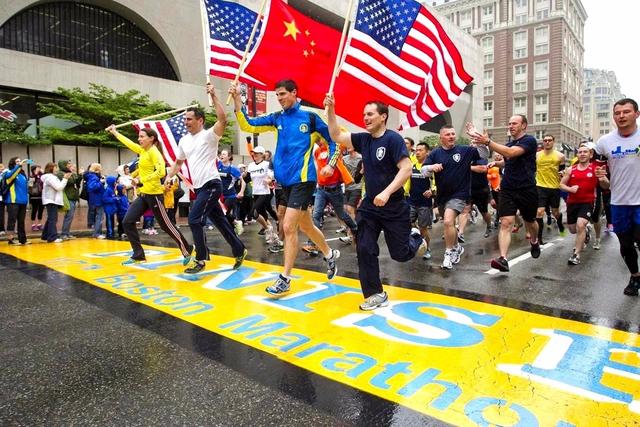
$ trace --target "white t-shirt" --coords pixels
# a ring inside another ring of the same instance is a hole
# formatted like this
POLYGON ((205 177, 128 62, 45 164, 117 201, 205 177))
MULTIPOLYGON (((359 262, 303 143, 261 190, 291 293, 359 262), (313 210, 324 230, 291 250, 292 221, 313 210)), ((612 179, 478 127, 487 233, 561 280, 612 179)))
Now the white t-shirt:
POLYGON ((250 174, 253 185, 253 195, 261 195, 270 194, 270 189, 267 183, 267 178, 273 178, 273 171, 270 167, 270 161, 263 161, 258 164, 254 162, 250 163, 247 168, 248 173, 250 174))
POLYGON ((218 147, 220 137, 211 128, 207 130, 203 129, 198 133, 194 135, 188 133, 180 139, 176 156, 177 160, 187 160, 192 181, 194 188, 198 189, 208 182, 214 179, 221 179, 216 166, 218 147))
POLYGON ((640 206, 640 129, 635 131, 632 135, 625 137, 620 136, 617 129, 608 134, 600 138, 596 146, 596 152, 601 155, 605 156, 608 160, 608 165, 610 173, 611 195, 611 205, 625 205, 640 206))

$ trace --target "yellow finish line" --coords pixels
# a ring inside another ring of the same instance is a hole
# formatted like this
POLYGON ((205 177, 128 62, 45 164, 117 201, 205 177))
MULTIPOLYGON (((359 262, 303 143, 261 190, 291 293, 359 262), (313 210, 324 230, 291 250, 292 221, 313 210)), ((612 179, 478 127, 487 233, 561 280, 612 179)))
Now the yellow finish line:
POLYGON ((154 247, 147 248, 147 263, 124 267, 120 264, 131 253, 127 242, 82 239, 66 244, 35 244, 27 246, 3 246, 0 251, 26 261, 42 265, 276 356, 282 360, 323 376, 455 425, 589 426, 640 425, 640 337, 636 334, 460 298, 387 286, 391 306, 371 312, 359 312, 356 307, 363 300, 357 280, 339 277, 328 283, 324 274, 296 269, 291 292, 280 298, 269 297, 263 289, 276 278, 282 267, 248 261, 237 271, 232 270, 233 259, 215 255, 205 271, 196 275, 185 275, 178 250, 154 247))

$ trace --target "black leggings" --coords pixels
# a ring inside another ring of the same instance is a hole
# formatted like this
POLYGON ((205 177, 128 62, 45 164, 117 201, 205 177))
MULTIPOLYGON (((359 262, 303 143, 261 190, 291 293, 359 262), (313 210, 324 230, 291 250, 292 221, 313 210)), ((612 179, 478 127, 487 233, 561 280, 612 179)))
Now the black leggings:
POLYGON ((254 210, 256 214, 256 219, 258 215, 262 216, 267 221, 270 214, 275 221, 279 221, 276 213, 273 209, 271 205, 272 194, 266 194, 264 195, 258 195, 254 196, 254 210))
POLYGON ((640 245, 640 225, 635 224, 632 229, 622 233, 615 233, 618 237, 620 245, 620 253, 631 275, 639 273, 638 256, 635 244, 640 245))
POLYGON ((32 198, 30 199, 31 207, 31 221, 35 221, 37 216, 38 221, 41 221, 43 217, 44 207, 42 203, 42 199, 40 198, 32 198))

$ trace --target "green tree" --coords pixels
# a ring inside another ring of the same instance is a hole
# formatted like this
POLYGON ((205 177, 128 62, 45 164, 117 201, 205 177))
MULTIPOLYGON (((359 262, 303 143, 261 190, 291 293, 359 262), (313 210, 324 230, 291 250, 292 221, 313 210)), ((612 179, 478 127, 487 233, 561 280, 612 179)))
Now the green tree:
MULTIPOLYGON (((122 123, 171 110, 175 108, 161 101, 151 101, 148 95, 141 94, 138 90, 130 90, 123 93, 117 93, 113 90, 104 86, 96 84, 90 84, 89 90, 59 88, 56 92, 63 99, 38 104, 38 111, 43 115, 50 115, 61 121, 65 121, 71 125, 68 129, 40 126, 40 138, 36 139, 25 135, 19 127, 6 125, 0 126, 0 142, 14 142, 28 144, 40 143, 49 144, 64 144, 90 146, 120 146, 122 145, 104 130, 108 125, 122 123)), ((120 129, 122 133, 135 141, 136 137, 135 130, 131 125, 120 129)), ((220 144, 232 145, 233 136, 229 126, 220 144)), ((212 126, 216 119, 214 111, 207 114, 206 127, 212 126)))
MULTIPOLYGON (((420 141, 420 142, 424 142, 428 144, 431 149, 433 149, 439 146, 440 144, 439 135, 430 135, 423 137, 420 141)), ((458 136, 456 143, 458 145, 470 145, 471 141, 467 138, 466 137, 458 136)))
POLYGON ((29 135, 24 133, 25 128, 24 126, 20 126, 12 122, 0 120, 0 143, 14 143, 26 145, 27 144, 35 144, 42 143, 42 141, 29 135))

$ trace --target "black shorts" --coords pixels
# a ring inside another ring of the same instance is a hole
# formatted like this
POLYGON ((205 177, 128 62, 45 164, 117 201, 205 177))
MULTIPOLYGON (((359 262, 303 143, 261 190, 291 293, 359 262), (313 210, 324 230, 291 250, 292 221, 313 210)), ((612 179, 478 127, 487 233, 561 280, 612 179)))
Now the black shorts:
POLYGON ((594 224, 598 223, 600 219, 602 212, 603 197, 601 188, 600 187, 596 187, 596 198, 594 203, 594 207, 592 213, 591 222, 594 224))
POLYGON ((283 196, 286 201, 287 208, 290 208, 302 210, 306 210, 309 206, 313 204, 313 196, 316 186, 316 182, 304 182, 282 188, 283 196))
POLYGON ((541 187, 537 187, 538 197, 538 208, 545 208, 548 206, 553 209, 558 209, 560 205, 560 190, 556 189, 541 187))
POLYGON ((470 204, 475 204, 479 212, 484 214, 488 212, 489 194, 489 190, 488 188, 485 190, 475 190, 477 191, 472 190, 471 195, 470 204))
POLYGON ((282 206, 286 206, 287 204, 287 200, 284 193, 283 189, 275 189, 275 199, 276 207, 282 206))
POLYGON ((536 218, 538 203, 538 196, 536 187, 530 187, 530 188, 515 190, 501 189, 499 198, 498 209, 498 213, 499 217, 515 216, 518 210, 519 210, 522 217, 526 222, 533 222, 536 218))
POLYGON ((356 208, 360 202, 362 190, 360 189, 356 189, 352 190, 345 190, 344 203, 346 205, 356 208))
POLYGON ((593 204, 589 203, 578 203, 574 204, 567 204, 567 224, 576 224, 578 218, 583 218, 591 221, 593 213, 593 204))

